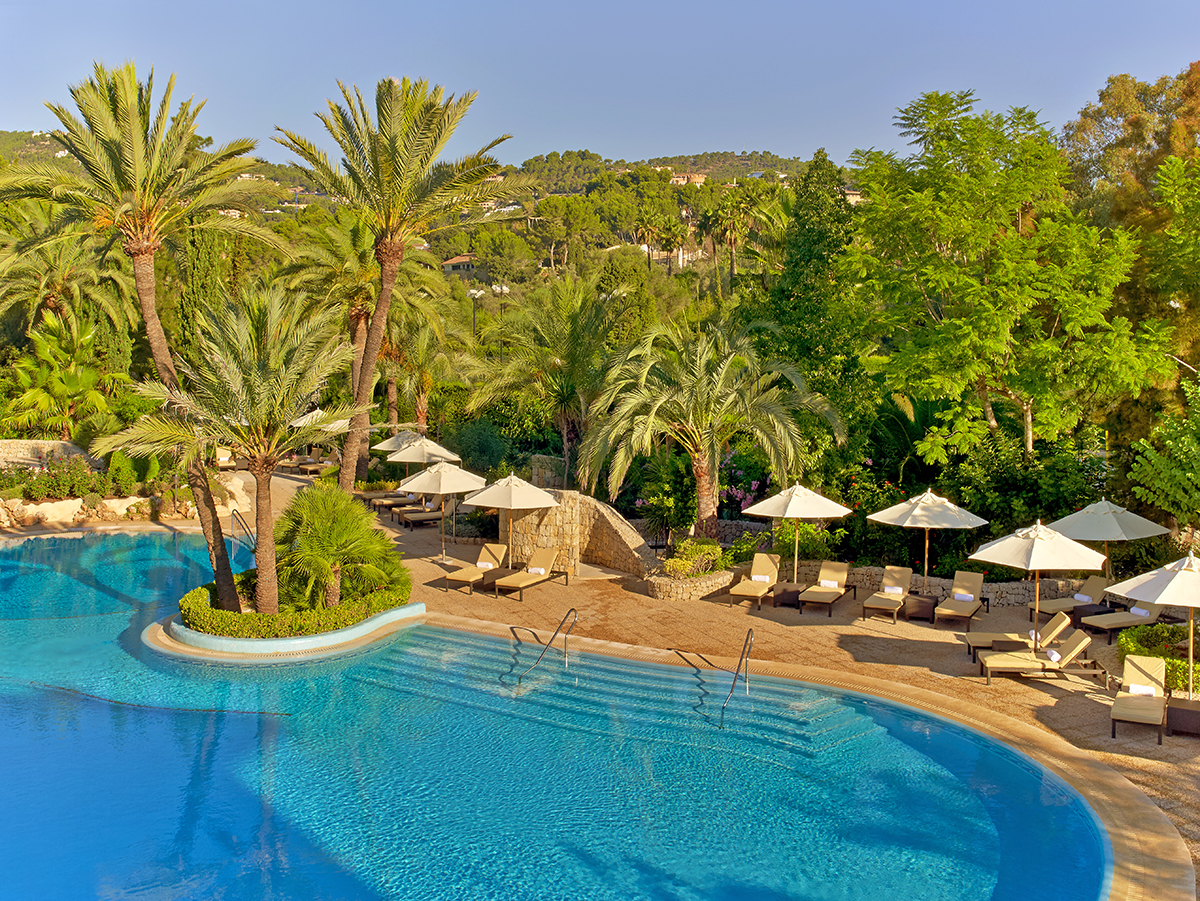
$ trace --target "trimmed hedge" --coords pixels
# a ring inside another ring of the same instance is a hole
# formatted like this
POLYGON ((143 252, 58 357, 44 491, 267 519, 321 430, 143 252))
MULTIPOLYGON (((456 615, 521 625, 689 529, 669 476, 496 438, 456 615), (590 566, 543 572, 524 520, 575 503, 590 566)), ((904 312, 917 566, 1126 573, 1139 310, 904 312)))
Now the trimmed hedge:
MULTIPOLYGON (((1183 624, 1156 623, 1143 626, 1136 626, 1122 630, 1118 636, 1119 657, 1122 663, 1129 654, 1166 660, 1166 687, 1173 692, 1186 692, 1188 664, 1185 645, 1180 659, 1178 644, 1187 640, 1187 626, 1183 624)), ((1200 677, 1193 684, 1193 691, 1200 689, 1200 677)), ((1200 676, 1200 664, 1195 669, 1200 676)))
POLYGON ((212 605, 215 595, 213 583, 197 587, 179 600, 182 624, 195 631, 215 635, 239 638, 286 638, 320 634, 354 625, 373 615, 407 604, 411 594, 411 582, 406 578, 402 584, 376 590, 359 598, 344 597, 337 607, 291 611, 283 610, 278 614, 240 613, 215 609, 212 605))

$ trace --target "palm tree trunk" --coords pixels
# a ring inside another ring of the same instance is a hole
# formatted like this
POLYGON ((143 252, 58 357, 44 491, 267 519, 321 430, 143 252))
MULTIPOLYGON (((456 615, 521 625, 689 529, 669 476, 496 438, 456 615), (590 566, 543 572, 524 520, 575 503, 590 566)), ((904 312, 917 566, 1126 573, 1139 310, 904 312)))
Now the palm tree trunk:
POLYGON ((367 317, 360 312, 356 312, 351 314, 350 331, 351 343, 353 352, 351 368, 351 389, 355 391, 360 377, 367 332, 367 317))
POLYGON ((707 458, 696 456, 692 460, 697 489, 697 502, 698 508, 696 530, 698 535, 716 538, 717 532, 717 488, 713 464, 707 458))
MULTIPOLYGON (((376 244, 375 253, 381 267, 381 280, 380 291, 369 326, 360 369, 354 392, 355 406, 369 406, 375 382, 374 374, 383 341, 394 286, 405 248, 402 243, 381 240, 376 244)), ((367 441, 367 429, 369 425, 369 414, 366 410, 353 416, 344 448, 339 480, 340 487, 349 493, 353 491, 358 462, 367 441)))
MULTIPOLYGON (((197 505, 198 516, 209 551, 210 563, 214 572, 218 608, 225 610, 240 610, 240 604, 221 525, 202 461, 198 457, 188 469, 188 481, 197 505)), ((178 380, 164 332, 156 310, 156 285, 154 271, 154 250, 139 250, 125 246, 133 262, 135 284, 148 342, 159 379, 169 387, 178 387, 178 380)))
POLYGON ((256 580, 255 606, 257 613, 276 614, 279 610, 279 604, 275 546, 273 538, 274 519, 272 509, 271 479, 274 467, 252 460, 250 470, 256 482, 255 511, 256 545, 255 558, 257 571, 256 580))
POLYGON ((565 490, 569 487, 570 465, 570 443, 569 422, 564 419, 560 425, 560 430, 563 446, 563 460, 564 464, 563 483, 563 489, 565 490))
POLYGON ((416 396, 415 401, 415 418, 417 426, 418 435, 425 436, 428 430, 428 415, 429 395, 429 391, 419 391, 416 396))
POLYGON ((326 608, 334 607, 340 604, 341 584, 341 563, 334 563, 331 568, 332 570, 330 582, 326 587, 325 597, 324 601, 326 608))

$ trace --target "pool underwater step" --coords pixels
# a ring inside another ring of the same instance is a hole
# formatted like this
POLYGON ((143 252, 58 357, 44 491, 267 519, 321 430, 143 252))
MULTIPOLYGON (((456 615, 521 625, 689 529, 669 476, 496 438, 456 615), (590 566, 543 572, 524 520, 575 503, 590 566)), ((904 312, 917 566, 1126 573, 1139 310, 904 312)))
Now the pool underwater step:
MULTIPOLYGON (((523 683, 522 694, 537 693, 537 716, 516 694, 516 678, 540 652, 540 645, 521 645, 518 649, 500 642, 469 637, 448 642, 452 649, 426 650, 416 641, 399 646, 372 663, 356 680, 435 701, 462 704, 561 724, 567 719, 584 721, 597 730, 634 738, 665 728, 676 730, 682 740, 692 743, 713 727, 732 675, 721 671, 680 671, 677 677, 665 682, 661 673, 630 668, 627 662, 616 662, 594 655, 572 656, 569 669, 551 656, 523 683)), ((725 728, 748 738, 814 756, 885 730, 872 719, 836 698, 817 691, 752 679, 749 698, 740 685, 728 708, 725 728)))

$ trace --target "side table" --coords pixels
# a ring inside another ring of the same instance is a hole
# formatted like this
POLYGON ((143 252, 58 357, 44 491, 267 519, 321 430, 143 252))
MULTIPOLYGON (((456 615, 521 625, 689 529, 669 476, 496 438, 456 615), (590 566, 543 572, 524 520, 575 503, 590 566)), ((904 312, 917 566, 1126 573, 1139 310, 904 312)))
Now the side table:
POLYGON ((1074 607, 1072 611, 1072 627, 1078 629, 1082 627, 1082 620, 1084 617, 1107 614, 1115 612, 1113 608, 1103 604, 1081 604, 1074 607))
POLYGON ((939 602, 935 597, 910 593, 905 600, 904 613, 906 621, 910 621, 915 618, 927 620, 932 623, 934 618, 934 612, 939 602))
POLYGON ((1196 734, 1200 734, 1200 699, 1192 700, 1182 697, 1177 698, 1173 697, 1168 700, 1166 715, 1166 730, 1168 735, 1173 735, 1176 731, 1196 734))
POLYGON ((805 589, 807 585, 795 583, 779 582, 774 586, 772 596, 772 606, 776 607, 785 606, 794 606, 799 610, 801 606, 799 596, 805 589))

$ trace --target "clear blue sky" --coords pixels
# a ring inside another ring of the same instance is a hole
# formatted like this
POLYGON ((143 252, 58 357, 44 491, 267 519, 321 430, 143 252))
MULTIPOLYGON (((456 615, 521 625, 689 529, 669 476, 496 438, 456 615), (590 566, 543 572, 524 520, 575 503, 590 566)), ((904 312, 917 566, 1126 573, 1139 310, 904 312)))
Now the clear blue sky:
POLYGON ((892 114, 926 90, 974 90, 988 110, 1028 105, 1056 130, 1093 99, 1109 75, 1127 72, 1147 80, 1178 72, 1200 55, 1200 0, 1162 0, 1149 4, 1103 0, 1010 0, 1006 2, 863 0, 824 3, 747 0, 737 4, 648 0, 582 4, 541 0, 418 2, 412 0, 164 3, 0 0, 0 130, 46 129, 56 124, 43 102, 69 103, 68 85, 88 77, 94 58, 113 65, 129 59, 161 78, 177 73, 176 97, 208 98, 199 130, 216 138, 251 137, 260 141, 257 154, 279 162, 290 155, 269 139, 277 124, 318 139, 321 127, 312 114, 334 95, 338 79, 370 91, 381 76, 424 77, 457 93, 475 89, 479 96, 450 150, 461 154, 504 132, 515 136, 497 152, 512 164, 551 150, 582 149, 629 160, 713 150, 761 150, 807 158, 822 145, 840 163, 856 148, 898 146, 892 114))

